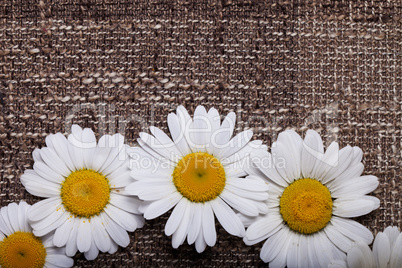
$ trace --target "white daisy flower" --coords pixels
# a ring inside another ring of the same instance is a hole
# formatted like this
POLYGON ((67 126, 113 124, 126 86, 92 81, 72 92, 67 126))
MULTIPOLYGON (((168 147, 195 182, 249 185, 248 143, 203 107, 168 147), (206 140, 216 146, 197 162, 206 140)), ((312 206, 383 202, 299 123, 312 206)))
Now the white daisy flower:
POLYGON ((7 268, 25 268, 30 267, 34 268, 45 267, 72 267, 74 263, 73 259, 70 258, 65 255, 65 248, 58 248, 54 247, 50 236, 39 238, 32 233, 32 229, 27 220, 27 212, 30 207, 32 207, 23 201, 18 204, 12 203, 5 207, 2 207, 0 211, 0 267, 7 268))
POLYGON ((187 239, 188 244, 194 244, 198 252, 203 252, 207 245, 214 246, 216 242, 215 216, 227 232, 233 235, 242 237, 245 233, 244 226, 234 210, 248 216, 256 216, 260 213, 266 213, 268 208, 264 201, 268 198, 267 185, 263 180, 251 176, 247 179, 242 178, 246 175, 244 168, 250 152, 261 145, 261 141, 250 141, 253 132, 249 130, 240 133, 231 139, 233 133, 235 121, 235 113, 230 112, 221 124, 219 112, 213 107, 207 112, 203 106, 197 106, 193 120, 184 107, 179 105, 176 113, 168 114, 168 125, 173 141, 161 130, 155 127, 150 128, 152 135, 141 133, 138 142, 141 147, 132 148, 132 176, 137 181, 126 187, 126 192, 138 196, 146 202, 139 208, 146 219, 153 219, 165 213, 174 207, 165 227, 165 234, 172 237, 172 246, 177 249, 187 239))
POLYGON ((127 231, 131 232, 143 226, 144 220, 137 208, 142 203, 138 198, 126 195, 123 188, 132 182, 128 165, 128 159, 123 136, 119 134, 102 136, 97 144, 93 131, 87 128, 83 129, 76 125, 72 125, 72 132, 67 139, 60 133, 46 137, 46 147, 33 151, 34 162, 33 170, 26 170, 20 180, 30 194, 48 198, 33 205, 27 215, 36 236, 44 236, 54 231, 53 244, 59 247, 66 246, 66 254, 71 257, 78 251, 83 252, 87 259, 92 260, 96 258, 99 251, 113 253, 117 251, 119 245, 125 248, 130 242, 127 231))
POLYGON ((379 207, 380 202, 378 198, 366 195, 378 187, 378 178, 374 176, 361 176, 363 169, 361 148, 348 146, 340 150, 337 142, 332 142, 324 154, 323 143, 318 133, 311 130, 307 131, 304 142, 296 132, 288 130, 279 134, 278 139, 272 146, 271 154, 263 150, 257 150, 251 154, 251 158, 256 168, 248 171, 254 175, 263 178, 270 183, 269 192, 269 212, 255 221, 245 218, 251 224, 248 228, 244 240, 248 246, 266 240, 260 252, 261 259, 265 262, 269 262, 271 267, 327 267, 331 258, 340 259, 345 259, 346 253, 352 246, 354 241, 360 239, 369 245, 373 238, 372 233, 364 226, 348 218, 364 215, 379 207))
POLYGON ((362 267, 371 268, 398 268, 402 267, 402 234, 397 227, 388 226, 383 232, 379 232, 376 237, 373 244, 373 251, 371 251, 369 247, 365 242, 357 241, 347 253, 346 261, 342 260, 333 260, 329 267, 333 268, 340 267, 358 268, 362 267))

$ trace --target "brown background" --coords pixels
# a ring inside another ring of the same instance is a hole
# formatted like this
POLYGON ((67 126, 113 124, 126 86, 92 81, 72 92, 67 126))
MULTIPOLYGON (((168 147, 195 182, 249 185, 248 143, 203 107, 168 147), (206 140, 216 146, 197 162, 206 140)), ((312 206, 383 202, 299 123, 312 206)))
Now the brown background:
MULTIPOLYGON (((308 127, 320 131, 326 143, 336 138, 341 145, 360 146, 364 152, 365 173, 378 176, 381 184, 373 194, 381 199, 381 207, 370 215, 356 219, 376 233, 389 225, 402 226, 401 192, 402 50, 402 5, 399 0, 379 1, 255 1, 216 0, 212 1, 122 0, 66 0, 56 1, 0 0, 0 206, 23 199, 32 204, 40 199, 27 193, 19 181, 21 174, 33 165, 32 151, 45 145, 45 136, 59 131, 66 134, 72 121, 102 134, 120 131, 133 146, 140 131, 146 131, 151 124, 166 130, 166 116, 182 103, 192 112, 197 105, 217 108, 222 115, 234 110, 239 114, 236 132, 252 126, 256 137, 270 145, 279 131, 292 127, 303 135, 308 127)), ((171 239, 164 235, 165 214, 159 219, 148 221, 144 227, 131 235, 131 245, 113 255, 101 254, 94 262, 86 261, 81 253, 74 258, 77 267, 182 266, 262 266, 259 256, 260 245, 246 247, 240 238, 230 237, 219 225, 217 245, 198 255, 193 246, 183 245, 177 250, 171 249, 171 239)))

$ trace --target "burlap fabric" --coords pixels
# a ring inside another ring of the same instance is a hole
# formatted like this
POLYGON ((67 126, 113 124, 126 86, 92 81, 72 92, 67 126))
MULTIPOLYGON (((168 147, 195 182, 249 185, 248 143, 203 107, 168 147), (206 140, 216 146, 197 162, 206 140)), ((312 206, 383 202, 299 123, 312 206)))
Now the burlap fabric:
MULTIPOLYGON (((68 133, 71 122, 92 128, 99 134, 119 132, 126 136, 128 143, 134 145, 140 131, 146 131, 151 124, 167 131, 166 116, 182 103, 192 112, 197 105, 217 108, 222 115, 234 110, 238 115, 237 131, 253 127, 255 139, 261 139, 269 146, 281 130, 293 128, 303 135, 308 127, 320 131, 326 143, 336 139, 342 147, 348 145, 361 147, 364 152, 365 173, 378 176, 381 184, 373 194, 382 200, 380 208, 367 216, 356 219, 375 233, 390 225, 401 227, 401 179, 402 63, 402 6, 399 0, 377 1, 290 1, 218 0, 211 1, 117 0, 66 0, 54 1, 2 0, 0 7, 0 206, 23 199, 32 204, 40 199, 27 193, 19 181, 21 174, 33 165, 32 150, 45 146, 45 135, 58 132, 68 133)), ((260 244, 251 247, 245 246, 240 238, 229 236, 219 225, 217 245, 198 255, 193 247, 185 244, 176 250, 171 248, 171 238, 164 236, 164 227, 168 214, 148 222, 142 228, 131 234, 131 244, 113 255, 101 254, 94 262, 86 261, 81 253, 74 258, 76 267, 189 266, 263 266, 259 256, 260 244)))

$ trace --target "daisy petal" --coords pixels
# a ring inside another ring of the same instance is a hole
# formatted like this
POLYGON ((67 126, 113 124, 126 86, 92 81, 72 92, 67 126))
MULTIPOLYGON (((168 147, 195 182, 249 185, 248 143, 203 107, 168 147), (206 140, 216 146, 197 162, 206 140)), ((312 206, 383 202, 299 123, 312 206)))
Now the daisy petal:
POLYGON ((246 236, 248 240, 255 240, 259 238, 260 236, 264 236, 266 235, 270 236, 278 231, 278 229, 282 228, 283 223, 283 219, 279 213, 269 213, 268 215, 260 219, 254 223, 250 226, 249 227, 246 232, 246 236))
POLYGON ((95 243, 96 246, 100 251, 105 252, 109 251, 111 247, 111 241, 110 237, 103 226, 100 216, 96 216, 92 218, 90 223, 93 235, 93 239, 95 243))
POLYGON ((149 205, 145 212, 144 210, 144 215, 145 219, 153 219, 165 213, 178 203, 182 197, 182 195, 177 192, 174 192, 166 197, 155 202, 149 205))
POLYGON ((359 196, 367 194, 375 190, 378 186, 379 182, 377 177, 369 175, 370 176, 363 176, 346 181, 337 187, 333 187, 331 190, 331 197, 336 198, 346 197, 349 196, 359 196))
POLYGON ((67 219, 62 225, 57 228, 54 234, 53 239, 53 244, 58 247, 62 247, 66 245, 67 242, 71 232, 74 226, 74 220, 72 219, 67 219))
POLYGON ((189 202, 185 202, 185 209, 183 215, 182 221, 179 223, 179 227, 177 229, 173 234, 172 239, 172 246, 173 248, 177 248, 183 243, 188 232, 190 220, 191 212, 191 203, 189 202))
POLYGON ((177 229, 184 216, 185 210, 187 206, 187 202, 189 202, 184 198, 182 198, 177 204, 173 210, 166 223, 165 228, 165 234, 168 236, 172 235, 177 229))
POLYGON ((80 222, 78 218, 72 218, 73 222, 73 227, 70 234, 69 238, 66 244, 66 255, 69 256, 74 256, 77 251, 77 235, 79 224, 80 222))
POLYGON ((345 217, 356 217, 364 215, 369 213, 373 210, 379 207, 379 201, 377 198, 368 196, 362 196, 355 198, 339 198, 334 200, 333 205, 333 214, 338 216, 345 217))
POLYGON ((354 241, 358 240, 362 240, 363 241, 367 244, 371 244, 373 237, 371 231, 361 224, 353 220, 348 219, 335 216, 331 217, 331 222, 333 225, 338 231, 354 241))
POLYGON ((312 130, 308 130, 304 139, 303 144, 302 154, 301 161, 301 166, 303 177, 307 178, 312 176, 312 172, 314 168, 317 159, 320 159, 324 152, 323 143, 320 135, 316 131, 312 130))
POLYGON ((215 215, 218 220, 226 231, 231 234, 237 236, 242 237, 246 234, 245 233, 244 227, 240 220, 233 211, 222 199, 218 198, 216 198, 210 202, 215 215))
POLYGON ((206 243, 204 239, 203 231, 202 228, 201 228, 197 238, 195 242, 195 246, 198 253, 202 253, 205 249, 207 244, 206 243))
MULTIPOLYGON (((49 263, 53 265, 55 266, 53 267, 72 267, 74 264, 74 260, 64 255, 59 254, 55 255, 51 254, 53 255, 50 255, 46 256, 46 263, 49 263)), ((44 265, 48 268, 48 264, 44 265)))
POLYGON ((240 212, 241 213, 247 216, 258 216, 259 212, 253 201, 240 197, 224 189, 220 195, 221 198, 230 206, 234 208, 240 212))
POLYGON ((137 228, 136 220, 134 215, 118 208, 112 205, 109 205, 104 208, 104 210, 112 220, 126 230, 132 232, 137 228))
POLYGON ((85 259, 86 258, 88 260, 93 260, 98 256, 99 252, 98 248, 96 246, 94 241, 92 240, 91 246, 89 250, 90 251, 84 252, 85 259))
POLYGON ((205 203, 204 205, 203 203, 202 224, 203 232, 205 241, 208 246, 212 247, 216 244, 216 240, 215 219, 212 208, 209 203, 205 203))
POLYGON ((348 238, 341 233, 337 231, 337 230, 330 222, 324 229, 324 231, 327 236, 335 246, 336 246, 343 251, 346 252, 351 249, 353 241, 348 238))
POLYGON ((110 236, 113 240, 115 242, 119 245, 123 247, 129 246, 128 245, 130 241, 129 237, 126 231, 116 223, 105 213, 101 213, 100 215, 101 219, 102 222, 106 229, 106 230, 110 236))
POLYGON ((188 233, 187 237, 187 241, 189 245, 193 244, 196 240, 199 234, 201 228, 202 218, 202 211, 201 204, 197 203, 195 203, 194 206, 194 212, 192 220, 190 226, 191 224, 191 227, 188 233))
POLYGON ((387 267, 387 265, 390 259, 391 251, 390 242, 387 235, 381 232, 377 234, 377 235, 373 245, 373 251, 374 257, 376 261, 377 267, 387 267))
POLYGON ((401 255, 402 249, 402 232, 397 238, 395 242, 394 246, 391 253, 390 260, 390 268, 393 268, 402 267, 402 253, 401 255))
POLYGON ((31 206, 28 212, 28 219, 31 221, 38 221, 43 219, 49 215, 54 211, 62 209, 62 206, 60 197, 53 197, 38 202, 31 206))
POLYGON ((181 153, 181 155, 186 155, 190 153, 191 153, 191 151, 184 136, 184 132, 181 128, 178 116, 176 114, 172 113, 168 115, 168 124, 169 130, 176 145, 178 149, 181 153))

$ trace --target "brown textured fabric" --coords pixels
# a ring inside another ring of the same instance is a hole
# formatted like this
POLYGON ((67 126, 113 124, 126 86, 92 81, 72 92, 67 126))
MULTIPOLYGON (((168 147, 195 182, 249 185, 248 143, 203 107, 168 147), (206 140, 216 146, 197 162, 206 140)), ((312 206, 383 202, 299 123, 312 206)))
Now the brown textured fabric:
MULTIPOLYGON (((32 204, 41 199, 26 193, 19 180, 21 174, 33 165, 32 150, 45 146, 45 135, 58 132, 67 133, 72 122, 94 129, 98 134, 118 132, 124 134, 130 144, 134 144, 140 131, 146 131, 151 124, 167 131, 166 116, 182 103, 192 112, 197 105, 217 108, 222 115, 234 110, 238 115, 237 131, 252 127, 256 138, 261 139, 269 146, 281 130, 293 128, 303 135, 308 127, 320 131, 325 141, 338 140, 341 146, 360 146, 364 152, 365 173, 379 176, 380 185, 373 194, 382 200, 380 208, 368 215, 357 219, 375 233, 390 225, 402 227, 401 192, 402 50, 402 6, 400 0, 378 1, 272 1, 236 0, 208 1, 189 0, 185 1, 143 0, 138 1, 120 0, 69 0, 51 1, 3 0, 0 7, 0 206, 23 199, 32 204)), ((171 249, 171 238, 164 235, 164 225, 167 219, 166 215, 147 222, 144 227, 131 234, 131 244, 113 255, 101 254, 94 262, 86 261, 81 253, 74 258, 76 267, 187 266, 262 266, 259 251, 262 243, 251 247, 245 246, 240 238, 230 236, 218 225, 218 240, 216 246, 200 254, 185 243, 178 249, 171 249)))

